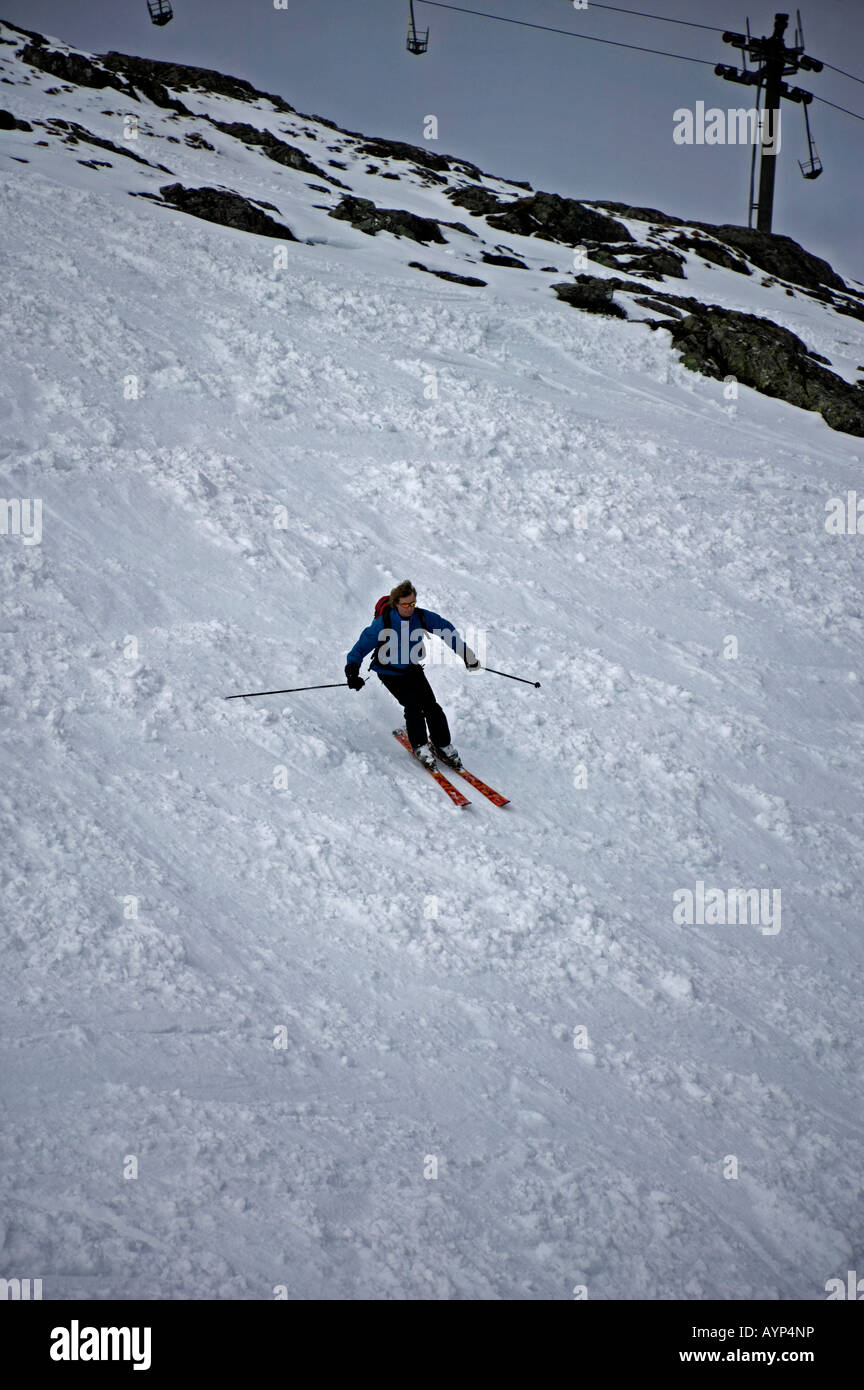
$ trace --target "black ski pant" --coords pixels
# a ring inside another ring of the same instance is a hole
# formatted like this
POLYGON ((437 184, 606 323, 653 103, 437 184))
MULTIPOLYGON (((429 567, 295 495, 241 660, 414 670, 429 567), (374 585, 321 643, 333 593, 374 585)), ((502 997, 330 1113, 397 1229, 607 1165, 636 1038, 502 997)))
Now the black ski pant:
POLYGON ((428 727, 428 741, 441 748, 448 746, 452 740, 445 712, 437 702, 422 666, 415 665, 399 673, 378 674, 378 678, 403 707, 407 734, 413 748, 427 742, 427 723, 428 727))

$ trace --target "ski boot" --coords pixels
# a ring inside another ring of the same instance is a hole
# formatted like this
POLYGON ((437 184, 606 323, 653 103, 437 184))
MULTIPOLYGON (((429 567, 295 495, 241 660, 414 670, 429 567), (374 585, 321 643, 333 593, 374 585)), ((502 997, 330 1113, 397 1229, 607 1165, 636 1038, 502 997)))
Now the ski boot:
POLYGON ((426 767, 435 771, 436 765, 435 758, 430 744, 426 743, 412 748, 415 757, 426 767))
POLYGON ((435 754, 447 765, 457 770, 462 768, 462 762, 457 750, 452 743, 443 748, 433 745, 435 754))

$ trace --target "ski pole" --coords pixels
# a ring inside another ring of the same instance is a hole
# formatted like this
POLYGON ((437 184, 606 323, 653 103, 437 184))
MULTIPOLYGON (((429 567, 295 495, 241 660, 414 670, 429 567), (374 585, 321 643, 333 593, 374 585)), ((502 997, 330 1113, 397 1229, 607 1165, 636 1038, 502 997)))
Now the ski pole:
POLYGON ((487 666, 483 668, 495 674, 499 674, 508 678, 532 685, 536 688, 540 688, 540 681, 532 681, 513 675, 495 670, 495 668, 490 668, 487 666))
POLYGON ((339 686, 347 686, 348 682, 344 681, 339 683, 301 687, 259 692, 248 692, 222 697, 227 700, 238 698, 245 698, 282 693, 293 693, 300 691, 328 688, 336 688, 339 686))

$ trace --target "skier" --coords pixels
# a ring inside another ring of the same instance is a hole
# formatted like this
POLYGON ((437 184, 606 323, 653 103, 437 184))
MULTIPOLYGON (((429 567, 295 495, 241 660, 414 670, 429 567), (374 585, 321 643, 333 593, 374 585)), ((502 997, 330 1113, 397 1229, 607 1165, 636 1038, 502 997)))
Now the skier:
POLYGON ((421 663, 425 654, 423 631, 436 631, 464 661, 468 671, 480 670, 480 661, 464 642, 452 623, 431 610, 416 608, 416 591, 410 580, 396 585, 387 599, 379 602, 373 622, 366 627, 347 656, 345 674, 350 688, 359 691, 365 683, 359 676, 360 665, 367 654, 376 649, 370 668, 404 708, 407 735, 415 755, 425 766, 435 769, 435 754, 455 768, 461 767, 460 757, 452 742, 446 715, 436 700, 421 663))

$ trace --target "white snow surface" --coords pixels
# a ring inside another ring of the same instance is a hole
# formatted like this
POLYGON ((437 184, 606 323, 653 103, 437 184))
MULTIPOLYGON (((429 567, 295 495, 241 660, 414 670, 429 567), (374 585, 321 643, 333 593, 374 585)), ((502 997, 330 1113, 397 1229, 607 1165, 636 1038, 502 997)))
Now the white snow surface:
MULTIPOLYGON (((446 247, 360 233, 324 211, 343 195, 196 120, 50 77, 23 63, 2 47, 3 104, 35 130, 0 132, 2 324, 0 491, 5 499, 42 499, 42 538, 1 534, 3 664, 0 693, 3 926, 0 1276, 41 1278, 46 1299, 296 1299, 572 1299, 799 1299, 823 1298, 826 1280, 864 1267, 861 1220, 862 536, 825 531, 825 502, 862 486, 862 442, 830 429, 818 415, 682 370, 665 331, 579 312, 556 300, 545 265, 572 272, 572 251, 531 238, 501 237, 529 271, 479 264, 479 240, 445 228, 446 247), (382 685, 225 702, 231 692, 342 681, 344 660, 380 595, 408 576, 422 604, 485 636, 487 664, 542 682, 540 689, 450 663, 428 669, 466 765, 512 799, 502 811, 454 776, 473 804, 460 812, 390 736, 402 713, 382 685), (214 225, 135 196, 174 181, 232 189, 271 204, 301 242, 280 242, 214 225), (699 884, 782 894, 780 931, 757 924, 678 925, 674 894, 699 884), (141 120, 135 151, 173 176, 89 145, 68 146, 34 122, 66 118, 121 146, 123 112, 141 120), (486 289, 445 282, 408 267, 411 260, 484 278, 486 289), (192 128, 216 150, 183 143, 192 128)), ((193 111, 268 127, 366 198, 472 228, 492 251, 500 235, 398 163, 369 159, 315 119, 184 90, 193 111)), ((864 360, 864 326, 813 301, 688 257, 688 278, 663 287, 776 318, 852 380, 864 360)))

